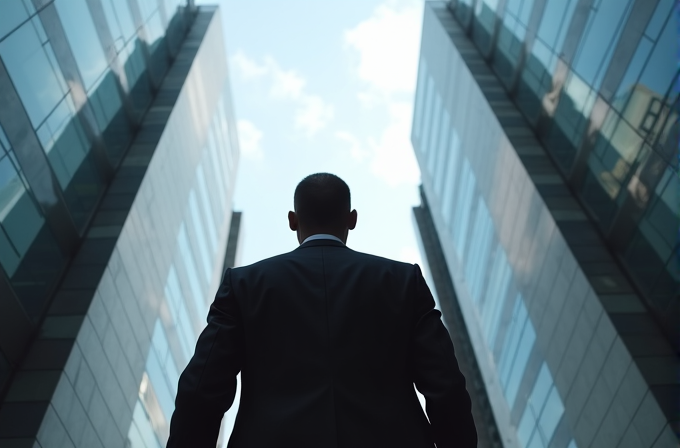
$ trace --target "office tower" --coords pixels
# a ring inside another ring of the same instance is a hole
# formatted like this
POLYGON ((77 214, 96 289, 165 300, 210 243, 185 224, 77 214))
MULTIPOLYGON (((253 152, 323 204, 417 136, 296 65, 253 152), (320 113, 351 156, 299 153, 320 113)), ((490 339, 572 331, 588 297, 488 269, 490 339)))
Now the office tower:
MULTIPOLYGON (((440 284, 453 284, 452 299, 460 310, 502 444, 506 447, 595 448, 622 447, 678 447, 680 396, 678 350, 680 344, 678 230, 678 68, 675 62, 677 35, 673 1, 627 0, 463 0, 426 3, 412 134, 412 141, 422 173, 423 206, 415 211, 422 237, 435 249, 425 253, 433 273, 442 272, 440 284)), ((451 307, 439 295, 446 322, 451 307)))
POLYGON ((0 22, 0 447, 159 447, 165 444, 179 374, 191 355, 225 264, 233 261, 234 248, 227 248, 232 214, 231 206, 238 152, 219 9, 173 0, 11 0, 3 2, 0 22))

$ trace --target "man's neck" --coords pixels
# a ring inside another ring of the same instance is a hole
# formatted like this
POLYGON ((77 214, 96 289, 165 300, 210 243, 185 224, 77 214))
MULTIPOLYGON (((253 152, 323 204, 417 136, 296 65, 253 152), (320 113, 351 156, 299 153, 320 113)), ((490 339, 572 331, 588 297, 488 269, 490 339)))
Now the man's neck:
POLYGON ((344 242, 338 237, 334 235, 325 233, 317 233, 309 236, 304 239, 301 244, 303 244, 309 241, 311 241, 320 239, 324 239, 337 241, 344 244, 344 242))

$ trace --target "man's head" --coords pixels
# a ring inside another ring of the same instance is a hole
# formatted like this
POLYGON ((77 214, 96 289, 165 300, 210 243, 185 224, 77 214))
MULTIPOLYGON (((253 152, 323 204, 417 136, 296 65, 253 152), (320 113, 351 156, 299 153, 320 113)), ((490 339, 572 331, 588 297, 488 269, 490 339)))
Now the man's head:
POLYGON ((321 233, 334 235, 346 242, 348 231, 355 228, 357 219, 357 210, 351 210, 351 201, 349 188, 345 182, 337 176, 327 173, 317 173, 305 177, 296 187, 294 195, 294 211, 288 212, 289 225, 292 231, 296 231, 300 243, 309 236, 321 233))

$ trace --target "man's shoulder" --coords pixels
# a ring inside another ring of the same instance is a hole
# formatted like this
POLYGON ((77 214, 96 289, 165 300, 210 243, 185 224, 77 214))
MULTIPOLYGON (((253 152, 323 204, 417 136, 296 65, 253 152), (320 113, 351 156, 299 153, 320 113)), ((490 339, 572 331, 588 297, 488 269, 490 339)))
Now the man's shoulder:
MULTIPOLYGON (((408 271, 412 271, 417 267, 410 263, 399 261, 376 255, 357 251, 347 247, 329 246, 322 246, 325 248, 341 249, 336 253, 341 253, 343 258, 346 258, 354 263, 361 264, 367 266, 378 266, 392 270, 403 272, 408 271)), ((282 264, 291 262, 291 261, 304 259, 308 249, 298 248, 289 252, 273 256, 259 261, 252 264, 232 269, 233 273, 244 274, 249 272, 275 269, 282 264)))
POLYGON ((354 256, 368 264, 377 265, 381 266, 388 267, 399 270, 410 270, 414 269, 414 264, 409 263, 400 261, 376 255, 352 250, 354 256))

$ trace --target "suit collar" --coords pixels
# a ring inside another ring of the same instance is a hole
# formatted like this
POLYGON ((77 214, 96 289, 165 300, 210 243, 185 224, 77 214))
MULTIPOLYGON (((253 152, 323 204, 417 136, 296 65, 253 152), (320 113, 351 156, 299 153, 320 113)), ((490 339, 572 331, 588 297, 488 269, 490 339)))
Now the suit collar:
POLYGON ((322 246, 326 246, 347 247, 342 243, 334 240, 328 239, 317 239, 315 240, 308 241, 301 245, 295 250, 311 247, 322 246))

